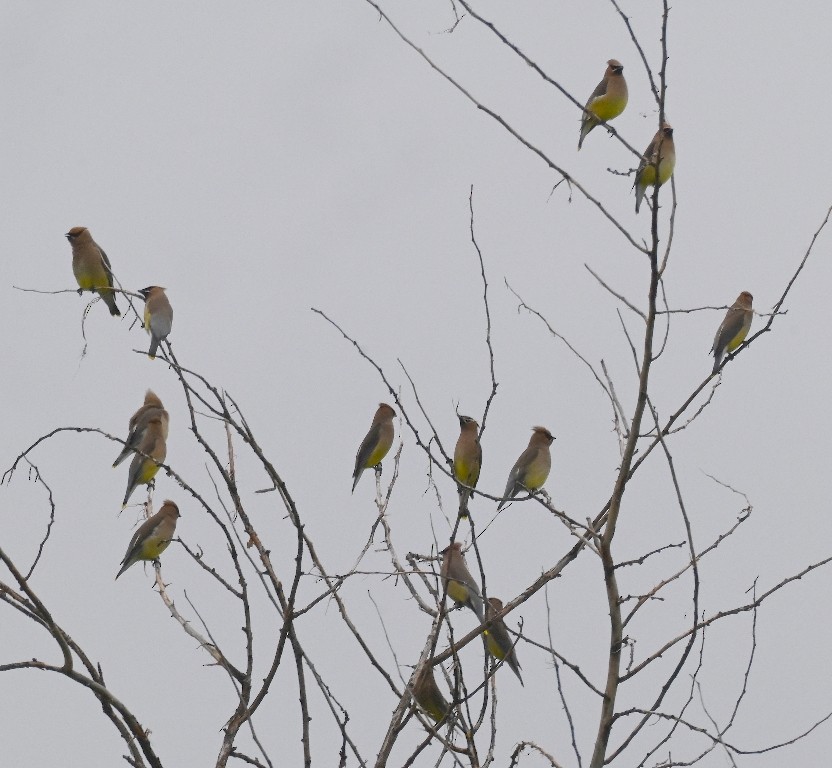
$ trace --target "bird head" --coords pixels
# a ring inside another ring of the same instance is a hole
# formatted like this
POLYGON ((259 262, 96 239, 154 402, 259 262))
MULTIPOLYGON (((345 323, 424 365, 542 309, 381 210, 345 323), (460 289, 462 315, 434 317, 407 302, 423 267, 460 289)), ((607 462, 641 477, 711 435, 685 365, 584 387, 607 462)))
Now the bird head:
POLYGON ((162 508, 168 507, 167 513, 174 515, 177 518, 181 517, 178 507, 173 501, 168 499, 163 502, 162 508))
POLYGON ((88 231, 86 227, 72 227, 64 236, 72 243, 76 241, 82 234, 88 231))
POLYGON ((460 428, 464 430, 466 427, 476 429, 480 426, 476 420, 469 416, 462 415, 458 415, 459 422, 460 424, 460 428))
POLYGON ((376 418, 381 420, 389 418, 391 419, 396 417, 398 415, 391 406, 385 403, 379 403, 379 407, 377 411, 376 418))
POLYGON ((535 426, 532 428, 535 436, 544 441, 547 445, 551 445, 555 438, 547 428, 540 426, 535 426))
POLYGON ((450 553, 461 554, 461 544, 458 542, 454 542, 440 552, 443 557, 447 557, 450 553))
POLYGON ((164 290, 164 288, 157 286, 149 286, 139 290, 138 293, 143 297, 146 302, 151 294, 158 290, 164 290))

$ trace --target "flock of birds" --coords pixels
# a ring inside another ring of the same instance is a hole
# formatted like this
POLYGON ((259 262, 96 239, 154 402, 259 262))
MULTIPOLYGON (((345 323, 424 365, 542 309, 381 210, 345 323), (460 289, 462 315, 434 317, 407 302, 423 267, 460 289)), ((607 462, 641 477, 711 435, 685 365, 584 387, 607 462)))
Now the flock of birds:
MULTIPOLYGON (((624 110, 628 101, 628 88, 623 73, 623 65, 615 59, 609 59, 603 77, 586 102, 582 117, 578 145, 579 151, 588 134, 596 127, 618 117, 624 110)), ((635 210, 638 214, 648 186, 662 186, 670 179, 674 171, 676 158, 673 128, 666 120, 660 127, 642 156, 634 179, 635 199, 635 210)), ((725 354, 734 352, 742 343, 748 334, 753 316, 751 292, 743 291, 728 311, 716 334, 711 350, 715 359, 712 373, 716 373, 725 354)))
MULTIPOLYGON (((138 486, 152 482, 166 456, 166 441, 168 434, 169 416, 160 399, 149 389, 143 404, 130 419, 127 440, 112 467, 117 466, 133 453, 122 510, 138 486)), ((72 269, 81 294, 86 290, 97 293, 107 306, 112 316, 122 315, 116 303, 116 292, 111 264, 105 252, 94 240, 87 227, 73 227, 65 234, 72 247, 72 269)), ((131 540, 116 579, 135 562, 156 560, 172 540, 180 513, 174 501, 165 500, 161 508, 137 529, 131 540)), ((149 286, 137 292, 145 301, 143 323, 151 338, 148 356, 154 360, 160 343, 169 335, 172 327, 173 311, 164 289, 159 286, 149 286)))
MULTIPOLYGON (((579 151, 588 134, 596 127, 617 117, 623 112, 628 102, 628 88, 623 73, 623 65, 615 59, 610 59, 603 78, 590 96, 584 107, 578 145, 579 151)), ((669 180, 675 167, 676 157, 672 125, 664 121, 643 154, 633 182, 636 196, 635 211, 639 212, 641 203, 649 186, 661 186, 669 180)))
MULTIPOLYGON (((514 643, 502 618, 498 616, 504 604, 495 596, 484 601, 477 582, 468 569, 459 542, 453 542, 441 552, 440 580, 449 597, 458 605, 470 607, 481 623, 492 622, 484 634, 488 651, 499 662, 505 662, 523 683, 514 643)), ((535 425, 528 445, 512 467, 498 510, 523 491, 534 493, 544 485, 551 469, 550 447, 555 438, 545 427, 535 425)), ((459 415, 460 433, 454 450, 453 471, 458 487, 460 517, 467 517, 469 499, 479 479, 482 457, 478 422, 470 416, 459 415)), ((394 439, 393 419, 398 415, 390 405, 380 402, 369 429, 357 451, 353 475, 353 492, 365 469, 374 468, 380 473, 381 462, 389 452, 394 439)), ((438 723, 450 714, 450 706, 436 684, 431 665, 425 664, 417 673, 412 684, 413 696, 421 708, 438 723)))
MULTIPOLYGON (((507 663, 523 684, 514 644, 500 614, 504 604, 494 596, 484 602, 478 584, 469 571, 459 542, 454 542, 442 551, 440 577, 448 596, 457 604, 472 609, 480 623, 492 622, 483 633, 488 651, 497 661, 507 663)), ((114 467, 132 455, 122 509, 138 486, 151 484, 166 456, 169 416, 160 399, 149 389, 143 404, 129 420, 128 434, 114 467)), ((72 267, 81 294, 86 290, 97 293, 113 316, 120 316, 110 260, 86 227, 73 227, 66 235, 72 247, 72 267)), ((547 428, 535 425, 529 443, 512 468, 497 511, 522 492, 534 493, 543 487, 551 468, 550 447, 555 438, 547 428)), ((627 105, 628 91, 621 62, 610 59, 603 78, 586 102, 581 122, 578 150, 594 128, 619 116, 627 105)), ((156 560, 172 541, 180 514, 176 503, 166 499, 158 512, 149 517, 134 533, 116 578, 136 562, 156 560)), ((482 459, 478 421, 468 416, 459 415, 460 432, 453 456, 453 472, 458 485, 460 517, 468 516, 468 501, 478 482, 482 459)), ((663 186, 672 176, 675 164, 673 128, 665 121, 643 154, 634 181, 637 214, 649 186, 663 186)), ((352 485, 353 492, 365 469, 379 469, 393 442, 395 411, 389 404, 381 403, 357 452, 352 485)), ((728 310, 716 334, 711 351, 714 356, 713 376, 719 370, 725 354, 734 352, 746 338, 753 318, 752 295, 744 290, 728 310)), ((151 338, 148 356, 153 360, 160 344, 171 332, 173 313, 164 288, 150 285, 137 292, 145 301, 143 324, 151 338)), ((452 709, 435 682, 432 665, 426 662, 413 677, 412 692, 417 704, 438 723, 448 717, 452 709)))
MULTIPOLYGON (((483 632, 487 651, 499 662, 506 663, 523 684, 513 640, 500 614, 504 605, 498 598, 490 597, 485 605, 477 581, 468 570, 460 542, 452 542, 441 554, 440 580, 449 597, 458 605, 470 608, 481 624, 490 624, 483 632)), ((522 491, 533 495, 544 485, 551 469, 550 446, 555 438, 546 427, 535 426, 527 447, 512 467, 497 512, 522 491)), ((611 58, 602 79, 585 104, 579 135, 578 151, 592 129, 619 116, 628 104, 628 90, 621 62, 611 58)), ((634 181, 636 214, 649 188, 663 185, 671 178, 676 161, 673 127, 664 121, 642 156, 634 181)), ((459 516, 468 516, 468 503, 479 479, 482 457, 478 422, 471 417, 459 415, 460 433, 454 450, 453 469, 460 499, 459 516)), ((364 470, 373 467, 379 470, 381 460, 387 455, 394 438, 393 420, 397 415, 390 405, 382 403, 377 410, 370 428, 358 450, 353 475, 353 492, 364 470)), ((747 337, 753 317, 752 295, 744 290, 727 312, 715 335, 711 351, 714 355, 713 376, 718 372, 726 353, 733 353, 747 337)), ((438 723, 448 718, 453 710, 436 683, 432 664, 428 661, 417 670, 411 683, 413 697, 422 710, 438 723)))

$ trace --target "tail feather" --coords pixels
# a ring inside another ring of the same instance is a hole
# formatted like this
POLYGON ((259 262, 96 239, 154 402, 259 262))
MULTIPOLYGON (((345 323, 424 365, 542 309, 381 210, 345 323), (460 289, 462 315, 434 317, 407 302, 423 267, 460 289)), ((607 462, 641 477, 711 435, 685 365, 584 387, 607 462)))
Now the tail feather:
POLYGON ((121 316, 121 313, 116 303, 115 294, 111 291, 103 291, 99 294, 109 309, 111 316, 121 316))
POLYGON ((645 194, 646 188, 636 183, 635 188, 636 192, 635 211, 638 215, 642 200, 645 194))
POLYGON ((122 451, 117 458, 113 463, 112 467, 115 468, 132 452, 129 448, 125 446, 122 451))
POLYGON ((363 467, 357 468, 353 475, 352 493, 354 493, 355 488, 363 472, 363 467))
POLYGON ((520 671, 520 667, 518 662, 514 658, 510 657, 507 660, 509 666, 518 678, 522 686, 524 686, 523 680, 520 671))
POLYGON ((578 150, 579 152, 586 137, 592 130, 595 126, 595 124, 592 120, 585 119, 582 123, 580 133, 578 145, 578 150))
POLYGON ((459 506, 458 517, 465 518, 469 516, 468 504, 471 494, 470 490, 459 486, 459 506))

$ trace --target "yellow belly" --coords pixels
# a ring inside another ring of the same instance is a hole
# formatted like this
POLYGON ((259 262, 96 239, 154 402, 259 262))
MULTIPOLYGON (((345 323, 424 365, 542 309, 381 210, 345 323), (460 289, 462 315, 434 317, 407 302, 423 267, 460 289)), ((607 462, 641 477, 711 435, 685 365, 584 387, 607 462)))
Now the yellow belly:
POLYGON ((79 276, 76 276, 79 287, 83 290, 91 290, 96 287, 97 287, 96 282, 91 276, 87 275, 83 275, 79 276))
POLYGON ((478 480, 479 474, 479 467, 473 466, 469 466, 465 461, 459 461, 454 463, 454 473, 456 478, 462 483, 469 486, 475 486, 478 480))
POLYGON ((448 584, 447 595, 456 602, 464 604, 468 602, 469 596, 469 589, 459 582, 452 580, 448 584))
POLYGON ((365 468, 369 468, 374 467, 379 464, 386 455, 390 446, 381 444, 371 453, 367 461, 365 468))
POLYGON ((108 275, 101 264, 90 264, 83 260, 73 261, 73 272, 80 289, 85 290, 92 290, 96 289, 109 288, 109 284, 108 275))
POLYGON ((733 352, 742 344, 746 337, 748 333, 749 328, 743 328, 726 346, 726 350, 729 352, 733 352))
POLYGON ((150 483, 149 482, 154 478, 157 473, 159 468, 157 464, 151 460, 146 459, 143 463, 138 479, 138 485, 150 483))
POLYGON ((142 548, 140 559, 145 560, 154 560, 169 546, 170 540, 164 539, 159 541, 147 542, 142 548))
POLYGON ((622 113, 627 104, 627 98, 623 98, 614 99, 606 97, 601 97, 593 101, 588 109, 601 120, 608 121, 616 117, 622 113))
POLYGON ((536 490, 543 486, 548 476, 549 468, 538 470, 530 470, 527 474, 523 485, 530 490, 536 490))
POLYGON ((486 635, 487 647, 490 654, 498 660, 503 660, 506 654, 494 639, 492 635, 486 630, 485 635, 486 635))

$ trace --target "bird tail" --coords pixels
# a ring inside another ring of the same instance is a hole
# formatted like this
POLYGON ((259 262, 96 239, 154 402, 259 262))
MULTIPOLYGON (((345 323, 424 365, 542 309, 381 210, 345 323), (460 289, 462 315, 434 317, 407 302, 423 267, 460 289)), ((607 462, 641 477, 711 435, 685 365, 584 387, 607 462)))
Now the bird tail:
POLYGON ((358 468, 353 475, 352 493, 354 493, 355 488, 363 472, 363 468, 358 468))
POLYGON ((461 518, 465 518, 469 517, 468 503, 470 498, 471 493, 467 488, 459 487, 459 509, 458 516, 461 518))
POLYGON ((155 336, 151 336, 151 342, 150 347, 148 353, 148 357, 151 359, 155 359, 156 355, 159 345, 159 340, 155 336))
POLYGON ((471 594, 469 597, 469 605, 474 612, 481 624, 485 621, 482 598, 477 594, 471 594))
POLYGON ((590 120, 584 120, 582 123, 580 133, 578 145, 578 151, 580 151, 583 142, 586 137, 589 133, 596 125, 590 120))
POLYGON ((114 468, 118 466, 131 452, 126 446, 113 463, 112 466, 114 468))
POLYGON ((101 291, 100 295, 109 309, 111 316, 121 316, 121 313, 115 301, 115 294, 111 291, 101 291))
POLYGON ((636 195, 635 206, 635 210, 636 214, 638 214, 643 197, 644 198, 646 187, 640 185, 637 179, 635 186, 636 195))

